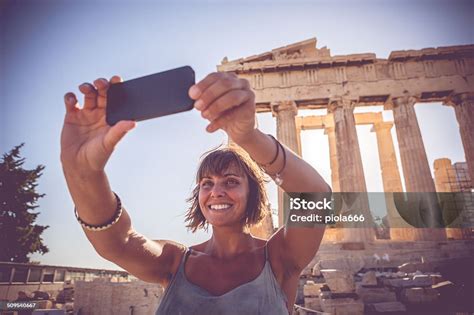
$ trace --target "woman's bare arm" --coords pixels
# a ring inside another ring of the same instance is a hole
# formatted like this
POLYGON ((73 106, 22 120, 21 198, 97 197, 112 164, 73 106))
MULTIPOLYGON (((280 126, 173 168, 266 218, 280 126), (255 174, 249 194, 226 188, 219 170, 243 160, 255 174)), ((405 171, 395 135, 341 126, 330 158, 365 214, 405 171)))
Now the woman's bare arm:
MULTIPOLYGON (((129 121, 122 121, 112 127, 108 126, 105 120, 106 93, 110 83, 104 79, 98 79, 92 84, 87 83, 80 85, 80 90, 84 95, 84 104, 80 109, 76 96, 72 93, 67 93, 65 97, 66 113, 61 138, 61 160, 69 191, 76 207, 79 217, 88 224, 95 225, 103 224, 113 217, 117 206, 117 202, 109 184, 104 168, 115 147, 128 131, 135 126, 135 122, 129 121)), ((181 246, 172 242, 164 241, 156 242, 150 240, 134 231, 128 212, 124 209, 119 221, 107 230, 99 231, 91 231, 83 229, 87 237, 99 255, 117 264, 135 276, 145 281, 166 284, 173 267, 183 250, 181 246)), ((111 83, 120 82, 120 77, 113 77, 111 83)))
MULTIPOLYGON (((325 230, 324 226, 318 227, 292 227, 286 226, 277 231, 270 241, 270 247, 275 244, 284 265, 287 269, 292 270, 297 273, 301 272, 312 259, 319 248, 325 230)), ((287 192, 330 192, 331 188, 314 168, 290 150, 285 147, 286 157, 286 165, 281 175, 283 181, 281 188, 287 192)), ((243 147, 255 160, 264 163, 268 162, 268 157, 276 154, 276 146, 274 140, 256 128, 247 141, 242 141, 238 144, 243 147)), ((283 166, 283 155, 280 149, 277 160, 265 170, 270 174, 275 174, 280 171, 283 166)))

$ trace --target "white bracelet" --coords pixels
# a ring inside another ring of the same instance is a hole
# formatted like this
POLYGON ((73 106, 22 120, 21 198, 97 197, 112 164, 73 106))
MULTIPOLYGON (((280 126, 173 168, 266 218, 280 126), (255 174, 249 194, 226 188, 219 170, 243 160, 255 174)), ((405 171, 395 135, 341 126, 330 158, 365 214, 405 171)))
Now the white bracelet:
POLYGON ((112 226, 116 223, 117 223, 121 216, 123 211, 122 204, 120 199, 118 195, 114 192, 117 201, 117 205, 115 213, 113 217, 107 222, 103 224, 99 225, 92 225, 85 222, 79 217, 76 207, 74 209, 75 215, 77 220, 81 225, 84 228, 91 231, 101 231, 109 229, 112 226))

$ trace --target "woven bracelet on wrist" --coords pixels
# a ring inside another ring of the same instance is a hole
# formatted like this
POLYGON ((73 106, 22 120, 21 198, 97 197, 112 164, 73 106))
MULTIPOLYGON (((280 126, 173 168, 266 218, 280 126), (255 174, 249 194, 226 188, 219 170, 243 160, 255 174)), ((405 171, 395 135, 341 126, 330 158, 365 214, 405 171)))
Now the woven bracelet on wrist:
POLYGON ((266 168, 272 165, 277 159, 279 152, 280 145, 279 147, 278 142, 278 140, 274 139, 276 138, 269 134, 268 135, 274 140, 276 147, 276 152, 274 157, 270 162, 266 164, 262 164, 262 167, 266 168))
POLYGON ((102 231, 108 229, 116 223, 117 223, 120 218, 123 211, 121 201, 118 195, 114 192, 115 198, 116 196, 117 206, 114 215, 109 221, 103 224, 99 225, 92 225, 85 222, 79 217, 76 207, 74 209, 75 215, 77 220, 81 225, 83 227, 88 230, 93 231, 102 231))
POLYGON ((280 146, 283 153, 283 165, 279 172, 278 171, 275 175, 275 180, 273 181, 277 184, 275 185, 281 186, 283 182, 281 175, 286 166, 286 152, 283 146, 279 141, 278 144, 280 146))
POLYGON ((283 146, 276 138, 269 134, 268 135, 274 140, 276 147, 276 153, 273 159, 270 163, 262 165, 258 163, 261 167, 266 168, 272 165, 277 159, 281 148, 281 150, 283 154, 283 165, 280 170, 275 174, 274 175, 270 174, 266 171, 265 171, 268 175, 273 176, 275 177, 274 181, 276 185, 281 186, 283 182, 281 175, 286 166, 286 152, 283 146))

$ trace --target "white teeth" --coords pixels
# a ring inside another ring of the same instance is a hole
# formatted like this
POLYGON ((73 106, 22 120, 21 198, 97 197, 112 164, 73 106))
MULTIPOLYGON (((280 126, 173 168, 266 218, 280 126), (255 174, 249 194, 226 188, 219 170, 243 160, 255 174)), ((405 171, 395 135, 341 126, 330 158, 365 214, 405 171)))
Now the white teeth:
POLYGON ((209 205, 210 209, 215 210, 221 210, 230 208, 232 206, 229 204, 219 204, 215 205, 209 205))

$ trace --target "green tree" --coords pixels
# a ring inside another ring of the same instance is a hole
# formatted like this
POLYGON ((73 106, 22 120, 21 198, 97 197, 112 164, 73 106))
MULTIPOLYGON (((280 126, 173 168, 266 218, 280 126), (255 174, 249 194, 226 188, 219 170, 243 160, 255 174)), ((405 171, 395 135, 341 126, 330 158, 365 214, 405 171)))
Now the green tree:
POLYGON ((35 225, 34 223, 39 213, 29 212, 38 207, 37 203, 40 198, 44 197, 44 194, 40 194, 36 191, 37 181, 41 175, 45 167, 39 164, 35 169, 31 170, 24 169, 23 166, 25 159, 20 157, 20 148, 25 144, 23 143, 13 148, 9 153, 3 154, 3 158, 0 162, 0 261, 15 262, 29 262, 29 254, 37 252, 44 254, 50 251, 42 242, 41 233, 50 226, 35 225))

